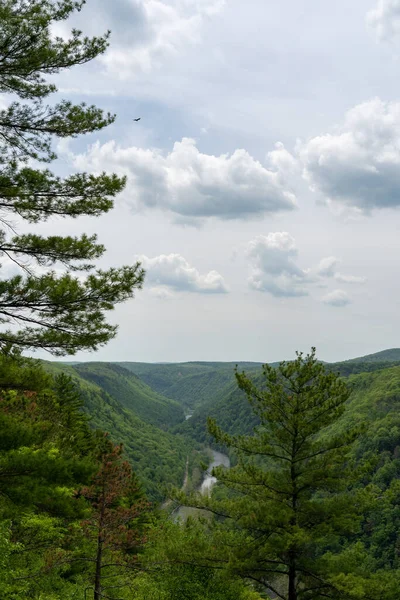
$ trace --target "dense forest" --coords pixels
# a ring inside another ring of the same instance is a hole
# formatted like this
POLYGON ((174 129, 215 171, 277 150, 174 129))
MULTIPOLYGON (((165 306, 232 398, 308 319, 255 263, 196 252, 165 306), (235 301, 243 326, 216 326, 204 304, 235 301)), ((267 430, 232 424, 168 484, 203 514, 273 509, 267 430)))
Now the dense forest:
POLYGON ((92 426, 107 431, 115 442, 123 443, 126 455, 132 463, 136 465, 144 489, 150 500, 162 500, 169 485, 180 485, 184 478, 187 458, 192 470, 198 468, 204 456, 195 440, 191 443, 180 435, 173 435, 170 430, 178 421, 184 421, 184 413, 181 407, 173 401, 159 395, 130 373, 117 365, 92 363, 73 366, 47 362, 42 364, 46 371, 54 375, 64 373, 71 377, 82 398, 84 411, 90 415, 92 426))
MULTIPOLYGON (((57 157, 52 143, 98 132, 115 122, 115 115, 93 106, 60 99, 49 77, 101 57, 108 47, 109 33, 89 38, 75 27, 67 34, 59 27, 82 10, 84 0, 4 0, 0 2, 0 254, 6 266, 0 281, 0 600, 399 600, 400 580, 400 349, 393 349, 333 364, 318 361, 315 349, 279 363, 190 362, 175 364, 149 364, 138 362, 70 362, 78 351, 96 351, 115 337, 118 325, 107 320, 107 313, 142 289, 145 272, 140 262, 103 269, 98 264, 106 249, 94 235, 40 234, 29 229, 33 225, 106 215, 128 180, 124 175, 49 169, 57 157), (59 360, 33 360, 33 351, 47 352, 59 360), (219 450, 224 460, 215 462, 219 450)), ((195 279, 203 292, 228 292, 215 270, 204 277, 187 267, 193 292, 195 279)), ((298 252, 291 246, 284 262, 298 283, 310 275, 290 265, 290 257, 298 252)), ((330 304, 337 307, 349 304, 345 294, 330 296, 330 304)), ((349 283, 361 279, 328 271, 328 275, 349 283)), ((305 292, 293 288, 294 297, 305 292)))
MULTIPOLYGON (((400 570, 399 556, 400 403, 400 365, 387 367, 385 358, 378 369, 344 376, 338 374, 343 363, 325 365, 311 356, 266 368, 206 363, 210 376, 202 379, 209 396, 192 403, 189 396, 198 390, 198 376, 194 373, 192 392, 180 374, 186 365, 168 365, 171 389, 182 387, 180 401, 163 397, 126 368, 110 363, 83 363, 37 362, 12 353, 0 359, 1 414, 1 559, 2 597, 12 600, 26 598, 45 600, 92 597, 96 580, 100 579, 103 596, 116 599, 172 599, 287 598, 397 599, 400 570), (305 431, 307 410, 316 412, 317 400, 323 404, 304 443, 309 453, 296 459, 311 479, 301 483, 298 502, 308 518, 292 528, 275 495, 288 493, 282 449, 288 447, 282 415, 291 423, 296 414, 303 416, 296 427, 305 431), (198 495, 201 473, 210 461, 208 447, 222 450, 232 458, 230 470, 215 468, 218 481, 209 497, 198 495), (183 504, 204 510, 182 521, 174 518, 174 507, 183 504), (298 560, 290 594, 285 580, 289 577, 288 548, 298 560), (317 465, 311 456, 325 454, 340 476, 331 474, 325 482, 327 463, 317 465), (293 411, 287 380, 305 404, 301 412, 293 411), (273 398, 282 400, 282 392, 286 398, 277 415, 266 407, 273 398), (98 528, 102 527, 103 549, 99 563, 98 528), (254 532, 269 531, 275 541, 268 542, 254 532), (195 406, 187 420, 182 407, 195 406), (221 376, 230 368, 231 383, 221 376), (311 576, 303 577, 304 559, 311 576), (281 566, 266 570, 267 561, 281 566)), ((165 377, 165 365, 149 365, 155 378, 165 377)))

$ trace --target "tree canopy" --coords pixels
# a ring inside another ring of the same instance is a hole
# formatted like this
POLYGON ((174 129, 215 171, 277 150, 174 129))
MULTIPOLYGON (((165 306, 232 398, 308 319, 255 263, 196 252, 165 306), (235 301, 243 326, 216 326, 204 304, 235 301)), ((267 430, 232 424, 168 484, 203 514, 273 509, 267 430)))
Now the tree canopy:
POLYGON ((116 335, 116 327, 106 321, 105 312, 113 309, 116 304, 132 297, 135 291, 143 285, 144 272, 139 263, 106 270, 96 269, 95 262, 106 252, 95 236, 45 236, 27 232, 27 224, 37 224, 53 217, 74 218, 81 216, 98 216, 112 210, 114 197, 125 187, 125 178, 110 174, 74 173, 63 178, 39 164, 52 162, 58 157, 51 146, 55 138, 70 138, 100 130, 114 121, 116 116, 84 103, 74 104, 67 100, 52 103, 46 99, 58 90, 47 77, 92 60, 104 52, 108 46, 109 32, 101 37, 88 38, 75 28, 67 39, 52 35, 52 25, 69 18, 73 12, 80 11, 85 2, 69 0, 4 0, 0 6, 0 93, 5 106, 0 113, 0 255, 13 268, 0 281, 0 321, 3 326, 0 336, 0 346, 15 345, 21 348, 45 349, 56 355, 72 354, 81 349, 96 349, 116 335))
POLYGON ((259 583, 263 589, 284 600, 314 600, 324 597, 334 598, 339 595, 331 581, 326 556, 327 549, 335 550, 341 535, 350 534, 358 529, 354 495, 349 493, 349 486, 354 476, 349 467, 349 449, 358 432, 357 428, 337 434, 329 428, 343 413, 350 391, 344 382, 335 374, 327 372, 322 364, 317 361, 314 350, 308 355, 298 354, 296 361, 280 364, 277 369, 264 365, 261 381, 242 373, 236 372, 237 386, 245 392, 252 408, 260 423, 254 429, 253 435, 231 435, 224 432, 213 419, 209 419, 209 430, 217 442, 227 447, 235 456, 236 465, 229 469, 218 467, 212 471, 226 492, 210 498, 190 497, 188 505, 206 509, 218 517, 214 530, 216 555, 210 554, 206 560, 224 562, 231 573, 259 583))

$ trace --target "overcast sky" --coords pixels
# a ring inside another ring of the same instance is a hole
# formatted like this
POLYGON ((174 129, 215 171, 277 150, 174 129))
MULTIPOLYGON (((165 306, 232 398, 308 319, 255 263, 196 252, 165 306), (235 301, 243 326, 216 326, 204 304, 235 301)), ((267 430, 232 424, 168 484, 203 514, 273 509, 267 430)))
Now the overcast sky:
MULTIPOLYGON (((42 230, 97 232, 108 250, 103 266, 126 264, 140 258, 147 271, 145 287, 136 297, 111 313, 111 320, 120 326, 118 337, 96 354, 79 353, 77 360, 183 361, 192 360, 242 360, 269 361, 294 357, 294 352, 316 346, 320 359, 340 360, 400 345, 400 0, 336 0, 332 2, 305 0, 91 0, 71 24, 92 35, 111 28, 111 47, 103 58, 65 73, 56 80, 64 97, 91 102, 117 113, 117 122, 99 134, 59 145, 60 164, 67 170, 112 171, 129 175, 127 189, 117 198, 115 211, 99 219, 50 223, 42 230)), ((57 32, 66 35, 65 25, 57 32)))

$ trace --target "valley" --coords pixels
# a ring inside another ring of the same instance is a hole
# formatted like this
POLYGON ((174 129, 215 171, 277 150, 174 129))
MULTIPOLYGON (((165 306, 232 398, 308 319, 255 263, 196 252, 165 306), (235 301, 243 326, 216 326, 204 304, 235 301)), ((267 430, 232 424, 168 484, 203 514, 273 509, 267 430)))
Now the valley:
MULTIPOLYGON (((236 374, 234 363, 190 363, 162 365, 137 363, 68 363, 1 358, 0 365, 0 388, 2 392, 0 467, 2 520, 6 543, 0 550, 3 562, 14 566, 32 597, 39 599, 44 585, 50 590, 45 600, 74 599, 94 576, 90 565, 99 547, 98 518, 107 538, 106 555, 124 562, 112 562, 110 589, 123 583, 128 592, 111 598, 179 600, 272 600, 280 595, 286 600, 288 544, 296 544, 298 555, 310 571, 311 584, 323 573, 329 587, 345 591, 344 600, 397 600, 400 565, 400 351, 395 350, 327 365, 307 354, 285 365, 264 366, 259 363, 238 363, 236 374), (265 556, 280 564, 273 576, 263 565, 262 579, 256 575, 265 556), (295 511, 300 538, 289 521, 295 511), (38 564, 41 580, 30 579, 38 564), (274 386, 277 375, 288 387, 274 386), (140 549, 135 545, 138 534, 143 535, 140 549)), ((21 579, 5 568, 0 574, 11 590, 22 590, 21 579)))
MULTIPOLYGON (((127 455, 143 484, 145 490, 152 501, 164 501, 169 485, 181 487, 185 474, 186 462, 188 458, 188 488, 197 489, 203 478, 201 465, 210 463, 210 449, 214 452, 224 452, 224 448, 215 443, 207 431, 207 417, 215 418, 220 426, 231 434, 249 434, 259 421, 251 411, 245 396, 237 387, 234 374, 236 363, 198 362, 163 364, 124 362, 120 363, 105 363, 95 362, 67 364, 52 362, 45 365, 51 373, 64 371, 73 377, 84 397, 86 410, 94 427, 108 431, 112 439, 122 441, 127 455)), ((400 349, 392 349, 367 356, 325 365, 328 370, 338 373, 346 379, 352 389, 346 414, 336 426, 345 428, 358 421, 365 421, 368 425, 369 444, 378 430, 383 438, 389 434, 388 427, 398 427, 397 411, 400 407, 400 349)), ((262 363, 241 362, 237 364, 239 372, 244 371, 258 381, 261 375, 262 363)), ((392 440, 389 444, 394 452, 398 441, 392 440)), ((379 469, 375 477, 379 479, 379 469)))

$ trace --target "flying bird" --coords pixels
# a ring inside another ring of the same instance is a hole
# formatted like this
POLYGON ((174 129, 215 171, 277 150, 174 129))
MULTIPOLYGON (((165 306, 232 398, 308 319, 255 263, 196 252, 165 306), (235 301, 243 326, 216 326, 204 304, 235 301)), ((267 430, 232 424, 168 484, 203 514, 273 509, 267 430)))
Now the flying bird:
POLYGON ((141 120, 140 116, 139 118, 134 118, 133 121, 136 122, 140 121, 141 120))

